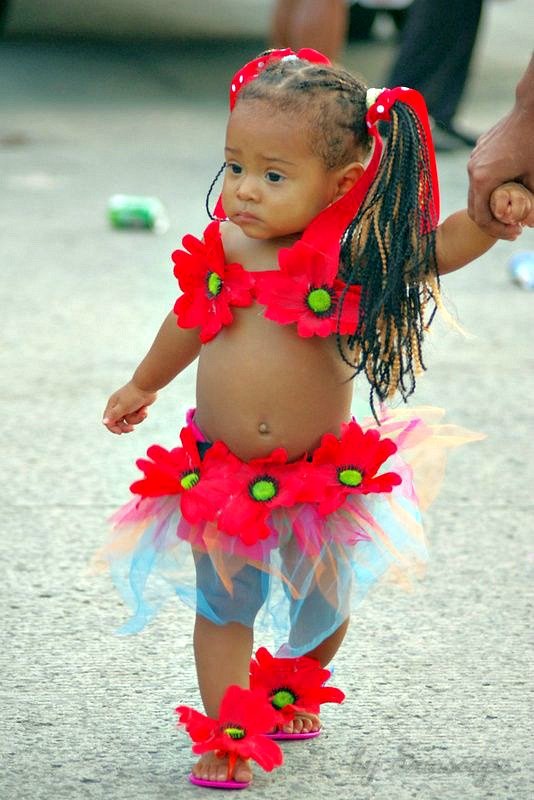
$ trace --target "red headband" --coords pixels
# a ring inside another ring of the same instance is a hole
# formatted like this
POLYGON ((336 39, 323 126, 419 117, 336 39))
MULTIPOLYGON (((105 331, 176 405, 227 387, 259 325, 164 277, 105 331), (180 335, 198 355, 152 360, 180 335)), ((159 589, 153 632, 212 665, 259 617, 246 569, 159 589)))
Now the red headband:
MULTIPOLYGON (((376 175, 384 147, 376 124, 380 121, 390 121, 390 108, 397 100, 411 107, 421 123, 426 141, 425 145, 429 155, 431 174, 431 186, 421 187, 422 201, 430 204, 433 223, 437 225, 439 217, 439 197, 436 164, 426 106, 423 97, 416 91, 402 86, 392 89, 385 89, 380 92, 368 110, 366 116, 368 131, 374 142, 372 156, 362 176, 352 189, 317 215, 304 231, 301 240, 315 249, 338 260, 341 242, 344 232, 355 216, 376 175)), ((327 57, 315 50, 304 47, 296 53, 289 49, 274 50, 247 63, 234 75, 230 87, 230 111, 234 108, 240 90, 248 83, 255 79, 269 63, 286 59, 302 59, 315 64, 332 65, 327 57)), ((221 199, 219 198, 215 211, 216 216, 225 217, 221 199)))
POLYGON ((264 68, 269 64, 276 61, 302 59, 314 64, 323 64, 331 67, 331 61, 325 56, 316 50, 309 48, 303 48, 296 53, 287 47, 286 49, 273 50, 245 64, 233 77, 230 86, 229 100, 230 110, 233 110, 238 95, 241 89, 248 83, 255 79, 264 68))

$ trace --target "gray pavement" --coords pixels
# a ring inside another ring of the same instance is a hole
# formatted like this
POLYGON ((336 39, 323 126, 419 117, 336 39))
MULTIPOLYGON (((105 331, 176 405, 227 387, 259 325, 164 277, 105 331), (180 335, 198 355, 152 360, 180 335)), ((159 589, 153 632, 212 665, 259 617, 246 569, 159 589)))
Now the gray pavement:
MULTIPOLYGON (((127 497, 135 459, 153 441, 172 446, 184 411, 193 401, 194 375, 190 370, 164 392, 148 421, 131 437, 112 438, 98 422, 107 394, 128 378, 176 294, 168 258, 183 233, 204 228, 204 193, 219 163, 226 110, 226 82, 235 66, 259 50, 261 42, 93 43, 9 40, 0 44, 0 257, 3 300, 1 409, 4 429, 0 553, 2 569, 0 675, 0 796, 3 800, 196 798, 203 793, 185 782, 191 755, 186 737, 174 731, 173 708, 179 703, 199 704, 193 668, 190 613, 174 604, 143 635, 122 639, 111 634, 125 614, 106 576, 92 576, 87 563, 105 535, 107 515, 127 497), (165 235, 112 231, 104 220, 107 197, 116 192, 154 194, 165 203, 173 223, 165 235)), ((285 747, 286 765, 274 776, 258 771, 248 797, 336 797, 340 800, 447 800, 488 798, 522 800, 533 797, 532 702, 532 588, 533 382, 532 335, 534 296, 511 285, 504 265, 514 251, 534 248, 534 231, 514 245, 500 243, 473 266, 446 279, 447 296, 470 336, 463 338, 440 323, 428 345, 429 372, 420 382, 417 401, 447 407, 451 419, 487 434, 487 439, 452 456, 444 491, 427 517, 433 555, 426 580, 412 595, 380 587, 355 617, 344 648, 335 662, 336 682, 349 696, 343 707, 325 711, 326 732, 317 741, 285 747)), ((531 0, 489 4, 475 72, 463 109, 464 120, 482 129, 506 110, 531 48, 531 0)), ((445 213, 465 204, 465 153, 439 159, 445 213)), ((345 60, 378 85, 392 48, 385 44, 351 47, 345 60)))

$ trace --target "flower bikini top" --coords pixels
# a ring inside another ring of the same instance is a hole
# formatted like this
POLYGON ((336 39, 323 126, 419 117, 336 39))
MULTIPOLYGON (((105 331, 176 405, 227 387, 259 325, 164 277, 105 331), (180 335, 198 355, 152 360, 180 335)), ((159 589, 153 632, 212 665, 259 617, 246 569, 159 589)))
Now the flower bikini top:
POLYGON ((184 250, 176 250, 172 256, 175 265, 174 272, 183 293, 176 302, 174 308, 179 326, 183 328, 199 327, 201 340, 204 344, 215 337, 224 326, 233 323, 232 307, 248 307, 255 301, 264 306, 264 317, 284 325, 296 323, 298 334, 303 337, 318 336, 325 337, 337 332, 342 334, 352 332, 357 322, 360 293, 360 286, 346 286, 338 277, 338 260, 313 248, 302 239, 289 248, 281 249, 279 253, 279 269, 248 272, 239 264, 226 262, 218 221, 214 221, 206 228, 202 241, 191 235, 184 236, 183 242, 184 250))

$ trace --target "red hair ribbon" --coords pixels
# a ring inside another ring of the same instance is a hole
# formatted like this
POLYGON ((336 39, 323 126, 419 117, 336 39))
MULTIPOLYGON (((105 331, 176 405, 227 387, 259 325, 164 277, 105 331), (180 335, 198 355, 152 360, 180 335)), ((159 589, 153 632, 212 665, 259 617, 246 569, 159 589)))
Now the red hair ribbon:
POLYGON ((426 189, 421 198, 422 202, 428 201, 431 206, 431 214, 434 226, 438 224, 440 211, 438 176, 434 149, 427 108, 424 98, 418 91, 403 86, 390 89, 383 89, 367 112, 366 119, 371 135, 376 136, 376 123, 383 120, 389 122, 391 117, 390 110, 395 101, 399 101, 409 106, 415 113, 423 129, 424 134, 422 144, 428 155, 431 177, 430 185, 426 189))
POLYGON ((398 87, 391 89, 383 89, 367 111, 366 120, 368 130, 374 141, 374 146, 372 156, 362 176, 352 189, 317 215, 304 232, 301 240, 316 249, 338 260, 342 237, 349 224, 354 218, 377 173, 383 150, 382 140, 376 123, 380 121, 389 122, 391 117, 390 111, 393 104, 398 101, 407 104, 413 109, 423 128, 425 141, 421 143, 428 152, 431 176, 431 186, 421 188, 421 203, 430 202, 433 224, 437 225, 439 218, 439 196, 437 170, 426 104, 421 94, 415 90, 404 87, 398 87))
POLYGON ((236 72, 232 79, 230 86, 229 99, 230 110, 233 110, 239 93, 242 88, 257 77, 260 72, 269 64, 275 61, 280 61, 286 59, 303 59, 315 64, 331 65, 330 60, 320 52, 310 48, 305 48, 301 49, 296 53, 288 48, 283 49, 272 50, 261 56, 249 62, 236 72))

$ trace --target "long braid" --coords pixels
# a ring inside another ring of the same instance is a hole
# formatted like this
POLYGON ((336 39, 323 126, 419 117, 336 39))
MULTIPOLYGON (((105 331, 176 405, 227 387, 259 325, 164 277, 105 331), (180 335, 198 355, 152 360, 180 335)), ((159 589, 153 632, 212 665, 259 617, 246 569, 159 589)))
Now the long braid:
POLYGON ((343 359, 354 368, 356 374, 364 371, 371 385, 371 397, 382 401, 399 391, 404 401, 414 392, 417 374, 425 369, 422 353, 422 340, 439 304, 439 280, 435 250, 435 221, 429 196, 432 185, 427 150, 421 144, 425 136, 419 120, 411 108, 401 103, 395 103, 391 109, 390 130, 385 153, 374 182, 352 223, 348 227, 342 242, 340 274, 347 286, 357 284, 362 287, 359 320, 354 333, 348 337, 347 346, 352 352, 348 355, 340 336, 337 341, 343 359), (429 319, 425 319, 427 306, 432 299, 434 306, 429 319))

